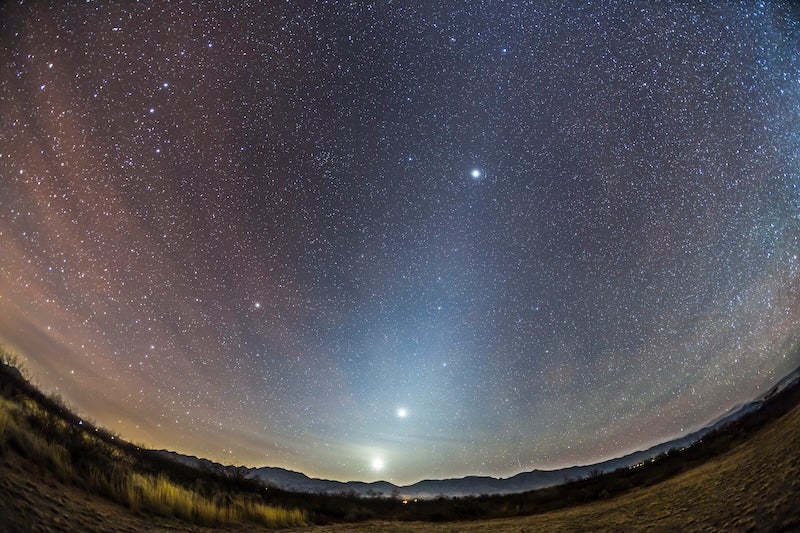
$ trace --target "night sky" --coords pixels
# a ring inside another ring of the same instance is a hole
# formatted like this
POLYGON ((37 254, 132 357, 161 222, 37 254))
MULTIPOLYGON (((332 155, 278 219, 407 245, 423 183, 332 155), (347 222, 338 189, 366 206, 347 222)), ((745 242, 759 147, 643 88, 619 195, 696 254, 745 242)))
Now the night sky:
POLYGON ((800 343, 800 14, 795 4, 775 2, 411 2, 272 2, 256 7, 180 2, 21 2, 0 7, 0 339, 21 355, 42 389, 60 394, 81 414, 133 441, 231 463, 287 467, 317 477, 404 482, 472 474, 504 476, 535 468, 555 468, 612 458, 686 433, 763 392, 800 362, 794 347, 800 343))

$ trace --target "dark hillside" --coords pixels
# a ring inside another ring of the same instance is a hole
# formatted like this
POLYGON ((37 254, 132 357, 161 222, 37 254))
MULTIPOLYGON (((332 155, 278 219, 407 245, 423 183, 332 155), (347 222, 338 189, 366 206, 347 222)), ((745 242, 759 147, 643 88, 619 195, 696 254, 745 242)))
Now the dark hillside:
POLYGON ((563 485, 519 494, 411 501, 388 497, 371 498, 294 493, 266 487, 247 477, 245 469, 200 469, 175 462, 160 453, 132 445, 78 417, 56 399, 43 394, 15 368, 3 363, 0 367, 0 517, 5 531, 60 530, 137 531, 151 529, 242 528, 298 526, 305 520, 330 530, 421 530, 432 529, 517 530, 521 527, 582 529, 667 527, 779 528, 800 526, 800 511, 794 503, 800 499, 800 387, 796 377, 783 381, 756 403, 760 405, 731 423, 718 427, 693 446, 663 454, 637 468, 624 468, 603 475, 599 472, 563 485))

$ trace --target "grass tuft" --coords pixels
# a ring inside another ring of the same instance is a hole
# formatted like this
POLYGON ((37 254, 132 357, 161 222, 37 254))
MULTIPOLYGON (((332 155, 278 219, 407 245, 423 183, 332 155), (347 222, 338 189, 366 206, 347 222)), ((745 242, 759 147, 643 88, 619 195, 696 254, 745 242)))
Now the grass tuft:
MULTIPOLYGON (((247 523, 276 528, 305 525, 305 513, 295 509, 290 510, 263 503, 258 492, 237 491, 230 480, 207 474, 201 484, 199 477, 192 479, 174 479, 147 461, 147 451, 118 439, 112 434, 82 420, 70 412, 60 400, 31 393, 31 385, 7 365, 19 361, 12 353, 0 348, 0 361, 5 365, 0 370, 0 456, 13 452, 55 475, 61 482, 73 484, 106 497, 136 512, 171 517, 203 526, 238 525, 247 523)), ((254 486, 243 481, 243 485, 252 490, 254 486)))

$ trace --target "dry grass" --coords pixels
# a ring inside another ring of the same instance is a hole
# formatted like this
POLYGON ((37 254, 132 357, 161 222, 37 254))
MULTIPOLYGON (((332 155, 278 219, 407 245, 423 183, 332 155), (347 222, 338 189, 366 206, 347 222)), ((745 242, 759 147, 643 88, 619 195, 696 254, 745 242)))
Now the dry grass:
POLYGON ((60 482, 75 485, 91 493, 103 495, 137 513, 175 518, 195 524, 210 526, 227 526, 243 524, 256 524, 270 528, 298 526, 306 523, 304 512, 294 509, 285 509, 260 502, 257 495, 229 492, 221 492, 209 495, 177 483, 162 473, 155 474, 138 469, 136 459, 128 455, 123 447, 102 439, 101 430, 71 423, 60 415, 46 409, 30 397, 18 396, 13 400, 0 396, 0 459, 6 461, 13 456, 21 457, 28 464, 45 471, 60 482))
POLYGON ((207 525, 220 525, 252 522, 271 527, 302 526, 305 522, 303 514, 297 510, 287 510, 245 500, 226 503, 219 502, 173 483, 163 475, 153 476, 134 474, 112 485, 111 489, 117 493, 117 497, 133 510, 155 513, 164 516, 172 516, 191 522, 207 525))
MULTIPOLYGON (((319 521, 321 507, 312 505, 313 495, 291 495, 273 491, 231 490, 207 477, 201 483, 199 471, 189 469, 189 480, 167 466, 142 470, 141 454, 130 451, 137 447, 123 443, 98 429, 75 425, 78 420, 44 401, 17 395, 13 401, 0 396, 0 517, 16 517, 13 526, 20 530, 32 529, 32 524, 43 523, 53 530, 78 529, 89 531, 134 531, 161 528, 200 531, 205 527, 224 528, 303 527, 307 520, 303 512, 280 507, 304 506, 319 521), (109 510, 110 501, 120 503, 109 510)), ((376 521, 313 527, 301 531, 335 532, 348 531, 587 531, 800 530, 800 406, 788 402, 781 418, 772 418, 753 433, 727 432, 720 441, 730 445, 702 448, 720 454, 694 463, 667 479, 658 474, 669 470, 652 468, 648 478, 652 484, 626 491, 611 490, 617 497, 546 512, 526 517, 441 523, 376 521), (742 438, 729 440, 733 434, 742 438)), ((391 509, 391 501, 327 499, 325 505, 360 506, 391 509)), ((366 516, 392 516, 385 513, 366 516)))
POLYGON ((11 428, 9 426, 10 423, 12 423, 10 414, 5 404, 8 403, 4 398, 0 398, 0 446, 3 446, 7 440, 7 436, 10 432, 11 428))
POLYGON ((800 529, 800 412, 799 405, 785 416, 771 423, 745 443, 701 466, 650 487, 634 490, 617 498, 527 517, 479 521, 435 524, 425 523, 374 522, 308 528, 301 531, 328 532, 361 531, 365 532, 436 531, 490 532, 579 531, 697 531, 701 530, 742 531, 748 530, 771 531, 800 529))
POLYGON ((27 372, 20 356, 0 345, 0 364, 4 364, 14 368, 24 376, 27 376, 27 372))

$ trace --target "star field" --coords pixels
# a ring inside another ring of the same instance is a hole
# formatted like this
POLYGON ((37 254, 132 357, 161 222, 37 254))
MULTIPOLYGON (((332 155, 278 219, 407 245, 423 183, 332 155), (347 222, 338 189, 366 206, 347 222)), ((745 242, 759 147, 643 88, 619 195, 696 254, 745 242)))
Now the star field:
POLYGON ((272 2, 260 7, 167 1, 131 5, 89 1, 84 3, 18 2, 0 10, 0 341, 19 352, 43 389, 60 394, 82 413, 131 440, 225 462, 288 467, 316 477, 404 482, 472 474, 501 475, 601 461, 683 435, 765 390, 800 362, 800 82, 800 13, 788 2, 378 2, 272 2))

